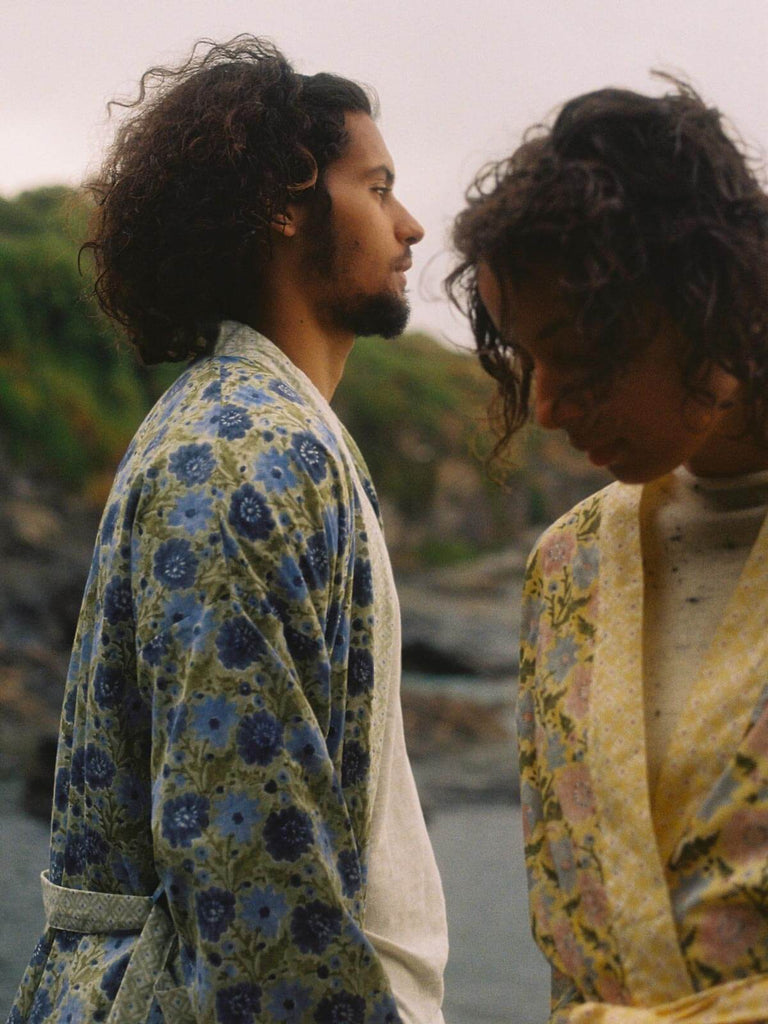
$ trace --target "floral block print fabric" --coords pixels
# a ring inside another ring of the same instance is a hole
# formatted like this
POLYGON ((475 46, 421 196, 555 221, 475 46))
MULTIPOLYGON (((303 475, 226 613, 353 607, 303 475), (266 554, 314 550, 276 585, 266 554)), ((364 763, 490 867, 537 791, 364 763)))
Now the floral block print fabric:
MULTIPOLYGON (((375 675, 372 642, 383 611, 377 605, 362 503, 376 500, 361 459, 308 382, 270 343, 246 328, 228 324, 215 354, 191 365, 148 415, 120 465, 99 531, 71 661, 61 724, 51 833, 50 882, 70 889, 160 897, 174 935, 151 987, 133 977, 133 988, 150 992, 142 1019, 216 1021, 222 1024, 397 1021, 398 1015, 380 962, 363 931, 369 842, 375 675)), ((115 1001, 124 979, 140 973, 135 959, 147 937, 135 932, 99 933, 47 928, 35 950, 9 1019, 13 1023, 121 1021, 115 1001)))
POLYGON ((720 623, 676 731, 656 791, 649 795, 646 769, 642 669, 643 578, 640 539, 641 487, 615 484, 577 506, 545 533, 530 557, 525 583, 518 713, 522 803, 533 934, 553 969, 552 1022, 687 1020, 722 1024, 768 1020, 768 632, 768 530, 764 525, 720 623))

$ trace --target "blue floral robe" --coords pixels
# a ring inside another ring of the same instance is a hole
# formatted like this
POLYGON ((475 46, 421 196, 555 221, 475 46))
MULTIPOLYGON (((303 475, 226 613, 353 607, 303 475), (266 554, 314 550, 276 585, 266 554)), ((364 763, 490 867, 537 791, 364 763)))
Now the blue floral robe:
POLYGON ((282 353, 249 328, 225 323, 215 354, 195 361, 160 400, 138 431, 119 468, 99 530, 68 675, 57 762, 48 891, 73 903, 75 913, 46 928, 32 958, 9 1018, 10 1022, 148 1021, 382 1022, 399 1020, 383 968, 363 930, 375 736, 374 632, 387 613, 377 606, 363 505, 376 502, 362 458, 320 397, 282 353), (143 929, 99 931, 99 922, 76 912, 79 891, 149 897, 155 909, 143 929))

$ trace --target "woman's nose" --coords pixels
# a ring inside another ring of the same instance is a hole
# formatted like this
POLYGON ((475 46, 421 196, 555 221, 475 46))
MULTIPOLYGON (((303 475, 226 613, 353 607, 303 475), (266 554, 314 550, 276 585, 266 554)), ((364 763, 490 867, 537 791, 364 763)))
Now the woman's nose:
POLYGON ((585 417, 588 402, 583 391, 561 374, 554 373, 537 367, 534 374, 534 416, 537 423, 545 429, 564 429, 585 417))

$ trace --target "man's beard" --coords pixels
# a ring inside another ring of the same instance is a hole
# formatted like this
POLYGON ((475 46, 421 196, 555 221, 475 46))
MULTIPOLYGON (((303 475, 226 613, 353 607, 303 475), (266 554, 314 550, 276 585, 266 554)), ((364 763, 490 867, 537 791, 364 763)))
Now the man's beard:
POLYGON ((377 335, 387 339, 395 338, 402 333, 409 319, 410 307, 405 297, 389 292, 370 295, 361 294, 353 297, 339 297, 329 300, 326 313, 335 327, 352 332, 356 336, 366 336, 377 335))
POLYGON ((374 294, 343 294, 343 288, 348 266, 354 263, 355 253, 341 254, 334 226, 331 207, 318 197, 311 208, 305 227, 308 246, 304 257, 306 266, 315 278, 319 278, 329 285, 329 292, 322 304, 322 313, 327 323, 336 329, 348 331, 359 337, 377 335, 387 339, 394 338, 403 332, 410 316, 410 306, 405 296, 392 291, 384 291, 374 294))

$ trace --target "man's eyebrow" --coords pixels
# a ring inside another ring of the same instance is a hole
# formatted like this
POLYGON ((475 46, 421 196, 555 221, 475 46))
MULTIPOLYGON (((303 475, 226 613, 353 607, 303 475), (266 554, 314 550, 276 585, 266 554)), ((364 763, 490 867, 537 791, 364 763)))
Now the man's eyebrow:
POLYGON ((372 178, 383 175, 388 186, 394 185, 395 175, 392 169, 385 164, 381 164, 367 171, 365 175, 366 178, 372 178))

